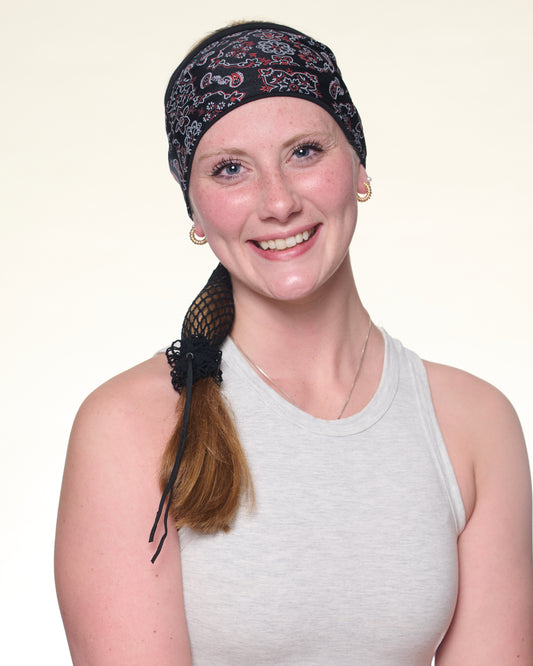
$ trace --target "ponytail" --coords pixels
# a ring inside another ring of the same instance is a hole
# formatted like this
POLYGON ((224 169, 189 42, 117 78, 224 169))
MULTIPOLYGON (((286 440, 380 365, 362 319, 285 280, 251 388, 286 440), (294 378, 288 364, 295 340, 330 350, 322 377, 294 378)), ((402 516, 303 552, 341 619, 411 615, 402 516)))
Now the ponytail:
POLYGON ((221 391, 222 374, 220 369, 221 355, 220 346, 231 330, 234 318, 234 307, 231 279, 226 269, 220 263, 189 309, 183 323, 181 340, 174 342, 167 351, 173 387, 181 394, 185 387, 185 396, 177 401, 178 422, 163 455, 160 471, 161 499, 149 541, 153 541, 156 529, 166 504, 164 515, 164 532, 152 561, 157 558, 167 534, 167 522, 169 513, 178 529, 187 526, 199 532, 209 534, 229 530, 242 496, 253 503, 253 488, 249 468, 227 403, 221 391))

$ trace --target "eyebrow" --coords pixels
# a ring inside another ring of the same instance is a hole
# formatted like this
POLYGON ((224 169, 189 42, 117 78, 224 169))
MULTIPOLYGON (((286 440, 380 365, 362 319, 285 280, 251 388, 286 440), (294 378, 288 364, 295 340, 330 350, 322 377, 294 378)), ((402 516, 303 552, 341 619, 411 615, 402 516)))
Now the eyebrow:
POLYGON ((221 148, 205 154, 197 156, 196 158, 199 162, 216 157, 224 156, 230 154, 237 157, 246 155, 246 151, 237 148, 227 147, 221 147, 221 148))
MULTIPOLYGON (((308 131, 300 132, 287 140, 281 145, 281 149, 286 149, 292 145, 307 141, 320 137, 330 140, 334 139, 333 133, 324 129, 322 130, 313 129, 308 131)), ((229 154, 235 157, 243 157, 247 155, 247 151, 240 148, 228 146, 227 147, 223 146, 207 153, 196 156, 199 162, 217 157, 225 156, 229 154)))

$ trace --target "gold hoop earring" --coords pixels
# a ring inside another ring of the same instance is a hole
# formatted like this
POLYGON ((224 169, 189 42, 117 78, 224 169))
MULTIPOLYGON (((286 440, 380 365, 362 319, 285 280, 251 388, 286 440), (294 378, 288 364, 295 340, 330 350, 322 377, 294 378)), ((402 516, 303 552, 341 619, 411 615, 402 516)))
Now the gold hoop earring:
POLYGON ((362 196, 357 192, 357 201, 360 202, 365 202, 369 200, 372 195, 372 190, 370 184, 371 183, 364 181, 364 185, 366 189, 366 194, 362 196))
POLYGON ((202 245, 207 243, 207 239, 204 235, 204 237, 200 237, 196 235, 196 233, 194 225, 193 225, 190 230, 189 235, 191 241, 196 245, 202 245))

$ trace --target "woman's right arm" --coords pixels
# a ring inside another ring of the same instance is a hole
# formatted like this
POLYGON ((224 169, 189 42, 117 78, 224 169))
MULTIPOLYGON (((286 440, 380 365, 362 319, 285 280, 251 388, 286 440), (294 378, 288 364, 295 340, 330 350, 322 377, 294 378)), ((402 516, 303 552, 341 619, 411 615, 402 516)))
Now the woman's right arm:
POLYGON ((183 601, 178 536, 171 524, 163 550, 154 564, 150 562, 161 534, 160 528, 153 544, 147 542, 160 498, 158 475, 161 455, 175 424, 176 394, 171 387, 166 359, 159 355, 103 385, 87 398, 75 419, 67 455, 59 509, 56 539, 55 570, 58 598, 72 656, 75 666, 99 666, 163 664, 167 666, 188 666, 191 662, 183 601))

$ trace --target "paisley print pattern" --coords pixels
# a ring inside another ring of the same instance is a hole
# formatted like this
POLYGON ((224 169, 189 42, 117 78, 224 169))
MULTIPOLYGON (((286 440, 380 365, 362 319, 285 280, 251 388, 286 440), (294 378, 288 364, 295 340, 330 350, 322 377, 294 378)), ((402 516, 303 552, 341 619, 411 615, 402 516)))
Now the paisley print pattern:
POLYGON ((205 40, 188 55, 172 75, 165 96, 166 126, 169 145, 169 163, 171 171, 183 190, 188 205, 188 190, 190 169, 196 148, 202 136, 212 124, 239 105, 268 96, 290 96, 306 99, 320 105, 334 117, 365 166, 366 146, 360 118, 344 83, 334 55, 328 47, 297 31, 277 24, 254 22, 231 27, 218 32, 205 40))

